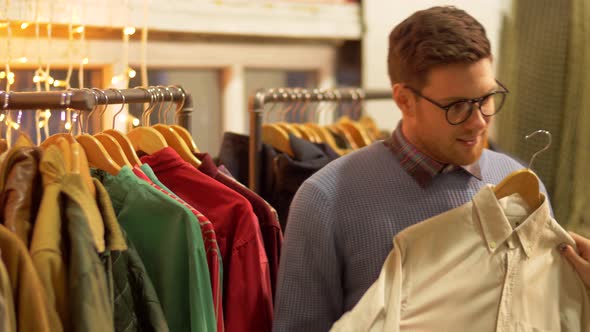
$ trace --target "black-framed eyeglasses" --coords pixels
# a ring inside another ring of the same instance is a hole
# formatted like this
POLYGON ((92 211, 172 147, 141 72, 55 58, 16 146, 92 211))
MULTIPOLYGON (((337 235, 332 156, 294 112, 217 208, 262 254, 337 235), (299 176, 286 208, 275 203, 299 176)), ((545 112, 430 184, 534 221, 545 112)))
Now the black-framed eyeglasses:
POLYGON ((478 98, 459 100, 446 105, 443 105, 421 94, 418 90, 406 85, 405 86, 417 96, 423 98, 429 102, 445 111, 446 115, 446 120, 452 125, 458 125, 466 121, 469 119, 476 104, 483 117, 490 117, 497 114, 501 109, 504 104, 506 97, 509 91, 503 84, 496 80, 496 82, 502 90, 494 91, 478 98))

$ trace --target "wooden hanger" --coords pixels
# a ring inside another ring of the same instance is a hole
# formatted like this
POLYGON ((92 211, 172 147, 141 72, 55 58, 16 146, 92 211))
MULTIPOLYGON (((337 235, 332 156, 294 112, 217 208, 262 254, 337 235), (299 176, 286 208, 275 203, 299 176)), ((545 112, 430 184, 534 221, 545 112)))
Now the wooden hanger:
MULTIPOLYGON (((164 137, 156 129, 144 126, 131 129, 126 135, 131 143, 135 151, 141 151, 148 154, 152 154, 169 146, 168 145, 164 137)), ((142 124, 146 124, 149 125, 149 117, 154 105, 154 96, 153 91, 143 88, 139 88, 149 93, 151 99, 148 107, 142 112, 142 124)))
MULTIPOLYGON (((199 153, 200 151, 192 137, 191 133, 185 128, 179 125, 174 124, 167 126, 177 133, 179 137, 183 140, 188 147, 191 152, 195 153, 199 153)), ((180 103, 177 103, 176 109, 173 116, 177 119, 178 118, 178 114, 183 107, 185 103, 186 99, 186 95, 183 89, 179 87, 175 86, 170 86, 165 89, 171 88, 175 88, 181 93, 182 99, 180 103)), ((172 105, 172 102, 164 113, 164 118, 167 123, 167 115, 172 105)), ((172 93, 171 94, 171 100, 173 100, 172 93)))
POLYGON ((112 175, 117 175, 121 169, 121 168, 112 158, 101 143, 94 137, 88 134, 82 134, 77 136, 76 135, 76 140, 83 148, 87 156, 88 161, 91 167, 95 167, 105 171, 112 175))
MULTIPOLYGON (((112 128, 108 131, 115 134, 109 135, 108 133, 104 132, 93 135, 105 148, 114 161, 121 167, 126 166, 133 167, 133 165, 127 156, 129 154, 138 160, 138 158, 130 143, 126 140, 124 136, 115 130, 116 118, 123 110, 125 106, 125 97, 119 89, 110 89, 121 95, 122 99, 121 108, 113 115, 112 124, 112 128), (125 151, 119 141, 114 136, 120 137, 125 146, 129 151, 125 151)), ((106 93, 102 92, 106 101, 107 106, 108 104, 108 98, 106 93)))
POLYGON ((324 127, 314 123, 307 123, 306 126, 311 129, 315 131, 318 136, 321 137, 321 141, 326 144, 340 156, 347 154, 351 150, 342 149, 338 146, 332 134, 324 127))
POLYGON ((362 147, 366 146, 371 144, 371 140, 362 129, 359 124, 352 120, 346 115, 341 117, 338 121, 336 125, 340 127, 344 131, 348 132, 352 138, 355 142, 357 146, 362 147))
POLYGON ((494 191, 496 198, 499 199, 513 194, 518 193, 533 211, 537 209, 542 203, 542 196, 540 192, 540 188, 539 179, 535 173, 531 170, 532 163, 538 154, 546 150, 550 147, 552 138, 550 132, 543 130, 538 130, 527 136, 524 138, 528 139, 538 133, 542 133, 546 134, 549 140, 547 145, 542 149, 533 154, 528 168, 515 171, 511 173, 497 185, 495 186, 494 191))
MULTIPOLYGON (((133 165, 141 166, 142 164, 134 149, 132 144, 129 138, 120 132, 113 129, 109 129, 102 132, 101 134, 107 135, 111 137, 118 143, 124 154, 129 162, 133 165)), ((95 135, 96 136, 99 134, 95 135)))
POLYGON ((197 159, 181 137, 170 127, 162 124, 157 124, 151 127, 160 133, 165 139, 167 144, 171 147, 178 153, 181 158, 195 167, 198 168, 201 164, 200 160, 197 159))
POLYGON ((115 163, 121 167, 125 166, 134 167, 131 163, 127 158, 122 148, 116 140, 111 136, 104 133, 99 133, 94 135, 94 136, 103 146, 107 152, 115 162, 115 163))
POLYGON ((262 141, 267 144, 280 151, 285 153, 291 157, 294 157, 294 153, 291 147, 288 132, 282 128, 271 124, 263 124, 261 136, 262 136, 262 141))

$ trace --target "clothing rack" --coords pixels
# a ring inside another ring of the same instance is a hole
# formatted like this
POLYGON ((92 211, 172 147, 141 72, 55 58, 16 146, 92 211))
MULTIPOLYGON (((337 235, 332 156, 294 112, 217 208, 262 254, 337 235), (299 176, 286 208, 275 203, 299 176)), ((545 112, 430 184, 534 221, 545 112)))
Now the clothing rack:
POLYGON ((169 102, 182 103, 182 109, 177 112, 177 123, 191 132, 191 116, 193 109, 193 103, 191 95, 185 91, 182 87, 178 86, 164 87, 166 86, 152 86, 148 87, 139 87, 128 89, 72 89, 61 91, 35 92, 10 92, 0 91, 0 110, 7 110, 26 109, 69 108, 82 111, 91 111, 99 105, 125 104, 138 103, 169 102))
POLYGON ((391 91, 365 91, 359 88, 315 89, 311 90, 296 88, 276 88, 258 90, 255 95, 250 98, 249 102, 250 124, 249 157, 249 188, 253 191, 258 193, 260 165, 262 156, 262 146, 261 129, 265 110, 264 108, 267 104, 303 101, 308 102, 328 102, 339 103, 362 102, 366 100, 391 99, 392 95, 391 91))

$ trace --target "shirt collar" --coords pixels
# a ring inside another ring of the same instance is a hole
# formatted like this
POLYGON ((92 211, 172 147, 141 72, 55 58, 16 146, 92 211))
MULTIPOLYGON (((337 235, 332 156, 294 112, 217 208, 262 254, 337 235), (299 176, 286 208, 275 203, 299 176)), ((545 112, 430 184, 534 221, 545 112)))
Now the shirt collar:
POLYGON ((419 150, 404 137, 401 127, 401 120, 391 136, 383 142, 392 152, 400 162, 403 169, 409 174, 424 188, 429 186, 432 182, 435 176, 441 173, 447 173, 461 169, 480 180, 482 180, 481 171, 479 161, 469 165, 461 166, 441 163, 433 159, 419 150))
POLYGON ((480 223, 483 234, 484 240, 489 251, 493 253, 510 238, 510 237, 515 232, 527 257, 534 257, 548 249, 554 249, 561 243, 566 243, 572 245, 575 249, 575 243, 569 235, 556 221, 551 218, 548 201, 545 196, 541 193, 543 201, 540 207, 527 216, 526 208, 522 208, 523 200, 515 196, 511 196, 504 199, 513 201, 509 203, 521 205, 520 211, 512 208, 503 208, 502 205, 508 206, 507 202, 501 202, 496 198, 492 185, 486 185, 473 197, 474 218, 480 223), (506 216, 507 213, 520 214, 526 218, 521 224, 513 228, 506 216))

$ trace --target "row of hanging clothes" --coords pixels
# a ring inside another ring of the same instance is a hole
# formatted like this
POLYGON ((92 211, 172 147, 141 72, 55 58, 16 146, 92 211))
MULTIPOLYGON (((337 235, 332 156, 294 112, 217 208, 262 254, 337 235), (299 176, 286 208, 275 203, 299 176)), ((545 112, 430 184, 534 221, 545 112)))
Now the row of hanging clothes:
POLYGON ((387 91, 366 92, 357 88, 321 89, 281 88, 261 89, 250 99, 250 136, 229 132, 224 133, 218 163, 224 165, 241 182, 257 193, 277 210, 282 229, 285 229, 290 204, 299 186, 310 176, 333 160, 350 152, 387 137, 391 133, 379 131, 373 119, 363 111, 365 100, 387 99, 391 101, 391 93, 387 91))
POLYGON ((181 87, 157 87, 121 89, 81 89, 58 92, 1 92, 2 110, 66 110, 73 114, 69 132, 62 132, 51 135, 38 144, 22 133, 1 156, 0 177, 0 246, 2 261, 0 265, 0 320, 5 331, 269 331, 272 323, 273 296, 282 236, 276 213, 267 203, 216 165, 209 154, 199 151, 189 131, 183 126, 166 124, 167 112, 175 106, 178 122, 186 126, 193 100, 181 87), (124 106, 133 103, 147 103, 140 125, 125 134, 115 129, 97 130, 93 135, 88 132, 89 123, 101 122, 108 105, 121 104, 113 117, 113 127, 124 106), (150 125, 151 114, 157 110, 159 123, 150 125))

